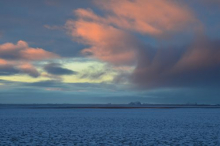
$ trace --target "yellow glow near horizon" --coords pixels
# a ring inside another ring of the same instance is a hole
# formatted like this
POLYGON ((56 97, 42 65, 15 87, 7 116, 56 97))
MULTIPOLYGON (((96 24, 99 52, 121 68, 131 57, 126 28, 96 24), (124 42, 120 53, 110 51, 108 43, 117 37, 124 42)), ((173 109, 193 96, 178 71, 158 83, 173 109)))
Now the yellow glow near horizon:
MULTIPOLYGON (((73 62, 67 63, 64 65, 62 66, 64 67, 71 70, 78 72, 79 74, 84 73, 89 71, 90 67, 92 67, 97 70, 105 70, 105 63, 100 62, 96 61, 91 61, 87 62, 73 62)), ((113 75, 116 73, 111 72, 99 79, 91 79, 93 80, 86 78, 80 78, 79 75, 73 75, 67 76, 63 76, 63 82, 69 83, 73 83, 73 82, 77 83, 82 82, 99 83, 105 81, 111 81, 113 79, 113 75)))
MULTIPOLYGON (((84 73, 92 73, 98 71, 105 71, 105 68, 106 64, 98 61, 92 61, 94 60, 88 61, 81 61, 75 60, 65 61, 65 59, 61 60, 58 60, 62 66, 64 68, 72 70, 78 72, 78 74, 72 75, 68 75, 58 76, 62 78, 62 82, 67 83, 84 83, 82 82, 96 83, 112 81, 113 77, 113 76, 117 74, 114 70, 108 71, 108 73, 97 79, 81 78, 79 77, 84 73)), ((53 80, 53 78, 45 77, 47 76, 42 76, 47 74, 42 67, 48 62, 39 62, 40 65, 38 65, 37 69, 41 74, 41 76, 40 77, 36 78, 31 77, 27 75, 21 74, 14 75, 10 76, 1 76, 0 79, 7 80, 7 81, 26 82, 36 82, 49 80, 53 80)))
POLYGON ((40 77, 38 78, 34 78, 27 75, 15 75, 11 76, 1 76, 0 80, 1 79, 9 81, 24 82, 33 82, 42 81, 44 80, 40 77))

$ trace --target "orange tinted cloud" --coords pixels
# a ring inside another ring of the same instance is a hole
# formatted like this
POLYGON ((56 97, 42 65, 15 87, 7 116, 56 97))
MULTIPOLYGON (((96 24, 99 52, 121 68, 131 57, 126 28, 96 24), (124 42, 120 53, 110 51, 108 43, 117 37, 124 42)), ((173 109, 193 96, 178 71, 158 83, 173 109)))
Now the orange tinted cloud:
POLYGON ((55 54, 44 50, 40 48, 35 48, 29 47, 27 42, 21 40, 16 43, 18 44, 9 43, 5 43, 1 45, 0 46, 0 75, 8 75, 23 74, 27 74, 32 77, 36 77, 40 76, 40 74, 37 70, 31 63, 32 61, 36 61, 48 59, 58 58, 59 56, 55 54))
POLYGON ((74 12, 78 18, 77 20, 68 20, 65 26, 69 33, 74 39, 81 43, 90 46, 82 51, 83 54, 89 54, 98 59, 115 64, 125 64, 131 62, 135 62, 138 52, 140 52, 139 48, 142 43, 138 42, 131 32, 132 31, 138 32, 138 33, 156 36, 161 36, 175 32, 184 30, 190 26, 198 22, 193 13, 187 6, 179 2, 173 1, 157 0, 153 1, 149 0, 122 0, 118 1, 114 0, 105 1, 97 0, 96 2, 98 6, 103 9, 107 12, 104 16, 99 16, 90 9, 78 9, 74 11, 74 12))
POLYGON ((80 18, 85 18, 95 21, 93 20, 98 21, 104 21, 107 19, 103 18, 102 18, 97 15, 90 9, 82 9, 80 8, 76 10, 75 9, 74 14, 80 18))
POLYGON ((21 73, 25 73, 33 77, 37 77, 41 75, 40 74, 35 67, 31 64, 27 63, 24 63, 18 66, 18 67, 21 73))
MULTIPOLYGON (((145 40, 147 41, 148 37, 166 36, 171 34, 177 34, 182 31, 188 31, 193 30, 192 34, 197 34, 197 37, 202 34, 202 25, 195 17, 190 8, 180 2, 173 0, 118 0, 120 1, 112 0, 104 1, 98 0, 97 4, 107 12, 103 17, 96 14, 90 9, 79 9, 75 11, 75 13, 78 19, 74 20, 68 20, 66 23, 66 28, 73 39, 81 43, 90 46, 82 51, 81 53, 91 55, 96 58, 114 64, 124 65, 129 62, 137 63, 133 73, 129 74, 123 74, 116 80, 120 81, 128 78, 133 82, 143 87, 151 88, 160 87, 173 87, 190 85, 191 80, 196 85, 207 82, 211 83, 217 75, 218 68, 220 63, 219 56, 219 51, 215 45, 213 46, 212 42, 199 45, 203 40, 194 46, 183 48, 177 48, 173 46, 163 48, 158 46, 154 47, 146 45, 141 39, 136 40, 146 34, 145 40), (205 69, 210 69, 210 73, 205 69)), ((160 39, 156 41, 160 43, 160 39)))
POLYGON ((18 44, 9 43, 5 43, 1 45, 0 46, 0 58, 2 58, 12 60, 40 60, 56 58, 59 56, 55 54, 44 50, 40 48, 32 48, 28 46, 27 42, 21 40, 16 43, 18 44))
POLYGON ((0 59, 0 65, 6 65, 7 63, 7 61, 3 59, 0 59))
POLYGON ((47 59, 55 58, 59 57, 55 54, 44 50, 40 48, 27 48, 29 49, 22 50, 21 53, 23 58, 30 60, 40 60, 47 59))
POLYGON ((102 23, 84 20, 80 19, 76 21, 71 20, 67 21, 66 26, 71 36, 75 39, 84 44, 92 46, 89 48, 87 48, 83 50, 82 51, 83 54, 91 55, 101 60, 115 64, 125 64, 133 62, 136 56, 136 52, 135 47, 136 43, 134 38, 128 34, 112 26, 102 23))
POLYGON ((184 30, 189 26, 196 23, 198 24, 196 19, 193 13, 187 6, 180 2, 167 0, 111 0, 105 1, 101 0, 97 0, 96 3, 102 8, 112 13, 108 17, 109 22, 117 25, 122 28, 126 28, 127 29, 136 31, 143 34, 160 35, 168 32, 184 30))
POLYGON ((0 76, 5 76, 19 74, 27 74, 32 77, 36 77, 40 76, 40 74, 34 66, 26 62, 22 62, 8 61, 1 59, 0 60, 0 76))

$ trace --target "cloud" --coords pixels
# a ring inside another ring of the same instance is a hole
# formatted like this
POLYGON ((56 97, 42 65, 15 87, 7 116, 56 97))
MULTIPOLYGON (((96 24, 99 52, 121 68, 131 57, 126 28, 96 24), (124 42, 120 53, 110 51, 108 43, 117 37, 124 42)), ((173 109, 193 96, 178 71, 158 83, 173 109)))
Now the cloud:
POLYGON ((14 75, 20 73, 19 69, 18 69, 11 65, 5 65, 7 64, 3 65, 0 65, 0 76, 5 76, 6 74, 6 76, 10 75, 14 75))
POLYGON ((48 64, 44 66, 44 70, 51 74, 56 75, 70 75, 77 74, 77 72, 64 68, 61 67, 61 64, 55 63, 51 63, 49 64, 48 64))
POLYGON ((107 72, 96 72, 94 73, 84 73, 79 77, 81 78, 83 78, 96 79, 94 80, 102 78, 106 73, 107 72))
POLYGON ((0 59, 0 65, 6 65, 7 63, 7 61, 3 59, 0 59))
MULTIPOLYGON (((197 23, 196 27, 200 27, 197 25, 200 25, 193 12, 188 6, 183 3, 179 1, 149 0, 121 0, 119 1, 115 0, 111 0, 107 1, 97 0, 96 3, 99 7, 105 10, 110 13, 108 16, 106 21, 115 25, 121 28, 136 31, 143 34, 158 35, 163 35, 165 34, 188 29, 197 23)), ((91 16, 87 14, 88 15, 83 15, 94 19, 94 15, 91 16)))
POLYGON ((111 70, 106 67, 103 68, 105 69, 100 69, 99 67, 93 66, 89 66, 88 69, 82 71, 79 75, 80 78, 87 78, 93 80, 101 79, 103 77, 110 72, 110 71, 111 70))
POLYGON ((52 80, 62 81, 63 80, 61 76, 50 74, 46 73, 42 73, 41 76, 44 77, 48 78, 52 80))
POLYGON ((35 78, 40 76, 40 74, 34 66, 28 63, 25 63, 21 65, 20 64, 19 69, 21 73, 25 73, 32 77, 36 77, 35 78))
POLYGON ((62 26, 52 25, 44 25, 44 28, 46 28, 50 30, 62 30, 64 28, 62 26))
POLYGON ((154 52, 153 56, 150 60, 147 52, 143 53, 135 70, 130 79, 137 85, 142 88, 148 89, 153 88, 158 88, 181 87, 200 87, 215 86, 219 86, 220 78, 220 45, 219 41, 212 41, 205 38, 198 38, 195 42, 191 43, 188 47, 176 48, 175 47, 171 48, 159 48, 154 52))
POLYGON ((127 82, 126 78, 140 87, 145 89, 171 87, 182 87, 191 86, 196 87, 201 86, 218 85, 219 71, 219 45, 208 38, 201 38, 204 36, 203 25, 196 17, 193 11, 188 6, 181 2, 177 1, 171 1, 157 0, 153 1, 149 0, 123 0, 119 1, 113 0, 105 1, 97 0, 96 3, 105 13, 101 16, 98 15, 90 9, 78 9, 73 12, 77 15, 77 20, 68 20, 65 26, 70 36, 72 36, 73 40, 88 46, 88 48, 83 49, 82 53, 114 65, 123 66, 127 65, 136 66, 133 73, 120 73, 114 80, 114 82, 127 82), (191 38, 195 37, 196 40, 190 44, 186 44, 175 46, 169 44, 165 40, 173 41, 170 35, 174 37, 178 35, 183 35, 189 33, 191 38), (153 46, 145 43, 149 39, 153 39, 157 44, 153 46))
POLYGON ((36 77, 35 78, 40 76, 40 74, 35 67, 34 68, 31 64, 27 63, 22 63, 22 64, 20 63, 16 64, 5 61, 7 60, 0 59, 0 76, 5 76, 19 74, 27 74, 32 77, 36 77))
POLYGON ((40 48, 35 48, 29 47, 27 42, 21 40, 16 43, 18 44, 9 43, 5 43, 0 45, 0 75, 5 75, 26 74, 30 76, 35 78, 40 76, 40 74, 38 71, 32 64, 33 61, 39 61, 43 60, 50 59, 58 58, 59 56, 55 54, 44 50, 40 48))
POLYGON ((16 43, 18 44, 9 43, 5 43, 0 45, 0 58, 10 60, 28 60, 32 61, 37 60, 42 60, 49 59, 58 58, 58 55, 55 54, 44 50, 40 48, 35 48, 29 47, 27 42, 21 40, 16 43))
POLYGON ((135 49, 136 47, 136 39, 128 34, 112 26, 96 22, 88 21, 80 19, 76 21, 72 20, 68 20, 66 23, 66 27, 70 35, 76 40, 86 45, 90 45, 92 47, 81 50, 83 54, 91 56, 99 59, 103 61, 109 62, 113 64, 128 64, 133 63, 137 53, 135 49))
POLYGON ((140 50, 143 46, 144 42, 140 41, 136 35, 133 32, 144 35, 159 36, 169 35, 181 31, 186 31, 197 30, 201 31, 202 26, 199 21, 195 18, 194 14, 190 8, 183 4, 179 2, 175 1, 168 1, 158 0, 154 1, 146 0, 132 0, 134 1, 127 0, 117 1, 113 0, 105 1, 101 1, 97 0, 96 2, 97 6, 102 9, 106 12, 103 17, 96 14, 90 9, 78 9, 74 11, 75 15, 77 16, 77 20, 68 20, 65 25, 65 29, 66 28, 69 35, 72 36, 73 40, 85 45, 88 45, 89 47, 82 50, 82 54, 116 65, 134 65, 140 52, 140 50), (196 24, 197 28, 194 27, 196 24))

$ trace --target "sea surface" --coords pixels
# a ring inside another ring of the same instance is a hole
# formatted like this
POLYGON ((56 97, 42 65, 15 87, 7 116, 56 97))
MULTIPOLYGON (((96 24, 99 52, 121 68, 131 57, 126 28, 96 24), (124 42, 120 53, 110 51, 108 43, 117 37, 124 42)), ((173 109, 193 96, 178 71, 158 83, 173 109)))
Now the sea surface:
POLYGON ((201 145, 215 146, 220 145, 220 108, 177 108, 133 109, 93 109, 95 108, 80 109, 76 108, 72 109, 47 109, 41 108, 37 109, 19 108, 5 108, 0 110, 0 145, 3 146, 16 146, 31 145, 29 146, 42 145, 48 146, 52 145, 59 146, 65 145, 69 146, 73 145, 82 146, 86 145, 91 146, 118 146, 122 145, 124 146, 159 145, 163 146, 168 145, 190 145, 203 146, 201 145))

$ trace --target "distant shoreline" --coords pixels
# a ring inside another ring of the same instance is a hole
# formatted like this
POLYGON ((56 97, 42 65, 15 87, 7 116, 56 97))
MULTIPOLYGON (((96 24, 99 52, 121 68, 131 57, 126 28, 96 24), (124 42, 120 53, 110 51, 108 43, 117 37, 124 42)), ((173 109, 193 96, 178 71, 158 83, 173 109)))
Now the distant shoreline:
POLYGON ((13 108, 26 109, 163 109, 182 108, 220 108, 220 105, 193 105, 181 104, 183 105, 177 104, 142 104, 138 105, 120 104, 0 104, 0 109, 9 109, 13 108))

